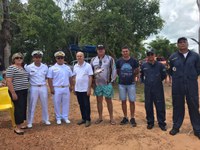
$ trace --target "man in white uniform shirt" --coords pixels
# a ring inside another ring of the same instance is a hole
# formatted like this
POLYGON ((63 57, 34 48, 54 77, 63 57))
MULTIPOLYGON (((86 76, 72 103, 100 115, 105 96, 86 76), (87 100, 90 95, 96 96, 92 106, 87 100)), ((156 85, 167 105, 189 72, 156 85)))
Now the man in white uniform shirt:
POLYGON ((74 71, 73 72, 75 84, 75 88, 74 90, 77 97, 80 108, 82 119, 77 123, 78 125, 85 124, 85 127, 89 127, 91 125, 91 121, 90 114, 91 113, 90 106, 90 100, 91 88, 93 71, 91 65, 88 63, 84 61, 84 55, 81 51, 76 54, 76 58, 78 62, 74 67, 74 71))
POLYGON ((32 129, 32 125, 34 117, 35 110, 38 98, 40 98, 41 103, 42 107, 42 117, 43 121, 46 125, 50 125, 48 111, 48 92, 46 84, 46 76, 48 71, 48 67, 45 64, 41 63, 43 54, 41 51, 33 51, 32 54, 33 59, 33 63, 25 67, 26 71, 29 73, 30 91, 30 99, 28 107, 28 123, 27 127, 32 129))
POLYGON ((54 107, 56 118, 57 123, 58 125, 61 124, 61 120, 62 120, 69 125, 70 121, 68 117, 69 115, 70 96, 70 90, 73 89, 69 86, 72 85, 72 72, 69 66, 65 65, 64 62, 65 53, 61 51, 59 51, 54 54, 54 55, 56 59, 56 64, 49 68, 48 75, 47 74, 49 86, 50 88, 51 94, 53 94, 54 107), (62 104, 62 114, 60 108, 62 104))

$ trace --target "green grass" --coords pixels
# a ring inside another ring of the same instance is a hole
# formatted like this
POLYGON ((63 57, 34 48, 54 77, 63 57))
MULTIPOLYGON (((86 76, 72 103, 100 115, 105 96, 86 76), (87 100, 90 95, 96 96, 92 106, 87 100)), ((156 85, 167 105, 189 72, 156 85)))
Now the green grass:
MULTIPOLYGON (((144 104, 144 84, 140 84, 138 81, 136 84, 136 101, 139 102, 143 102, 144 104)), ((172 107, 172 100, 171 96, 166 97, 166 93, 165 96, 166 109, 171 109, 172 107)), ((118 88, 118 84, 115 84, 114 87, 114 98, 112 99, 119 100, 119 93, 118 95, 119 91, 118 88)))

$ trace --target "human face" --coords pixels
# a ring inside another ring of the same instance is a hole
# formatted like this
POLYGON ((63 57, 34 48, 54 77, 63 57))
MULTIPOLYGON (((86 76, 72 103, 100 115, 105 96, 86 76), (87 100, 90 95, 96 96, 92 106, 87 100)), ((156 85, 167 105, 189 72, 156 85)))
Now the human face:
POLYGON ((64 57, 62 56, 57 56, 56 59, 57 63, 60 65, 64 64, 64 57))
POLYGON ((84 54, 82 52, 78 52, 76 55, 76 58, 79 64, 82 64, 84 61, 84 54))
POLYGON ((129 49, 126 48, 121 50, 123 51, 121 52, 123 57, 125 58, 129 58, 130 57, 130 53, 129 49))
POLYGON ((105 54, 105 49, 103 48, 99 49, 97 49, 97 53, 99 57, 103 57, 105 54))
POLYGON ((40 64, 42 60, 42 56, 40 55, 34 55, 33 58, 34 63, 39 64, 40 64))
POLYGON ((153 53, 147 53, 147 58, 149 62, 151 62, 155 61, 155 54, 153 53))
POLYGON ((183 52, 183 53, 188 51, 188 44, 187 40, 180 40, 177 44, 178 47, 181 52, 183 52))
POLYGON ((14 64, 21 65, 23 61, 23 58, 20 56, 16 57, 15 56, 14 63, 14 64))

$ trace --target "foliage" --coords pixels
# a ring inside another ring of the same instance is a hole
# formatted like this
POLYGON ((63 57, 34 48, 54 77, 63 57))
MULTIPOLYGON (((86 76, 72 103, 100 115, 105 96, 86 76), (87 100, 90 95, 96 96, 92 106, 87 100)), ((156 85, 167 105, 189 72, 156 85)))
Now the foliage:
POLYGON ((120 56, 120 48, 125 45, 127 45, 132 48, 135 53, 139 51, 138 47, 140 46, 141 41, 147 38, 150 34, 157 33, 159 29, 161 29, 163 25, 163 20, 159 16, 159 0, 114 0, 116 1, 108 0, 80 0, 77 4, 74 9, 74 20, 77 22, 74 30, 79 32, 79 40, 80 44, 91 44, 104 43, 111 54, 115 56, 120 56))
MULTIPOLYGON (((136 57, 141 57, 141 54, 144 53, 144 48, 141 43, 142 40, 146 39, 149 35, 158 33, 162 27, 164 22, 159 15, 159 0, 92 0, 81 0, 71 9, 62 10, 55 4, 55 0, 29 0, 27 4, 23 4, 18 0, 10 0, 10 10, 12 41, 12 53, 20 51, 26 54, 26 62, 29 63, 31 58, 31 52, 35 49, 41 49, 44 53, 44 62, 48 63, 52 63, 52 60, 54 52, 59 49, 64 49, 68 56, 70 56, 66 47, 70 44, 88 45, 90 44, 95 45, 99 43, 105 44, 108 52, 115 57, 119 57, 121 54, 121 46, 127 45, 132 49, 131 53, 136 57)), ((71 1, 65 1, 64 5, 70 4, 71 1)))
MULTIPOLYGON (((20 2, 17 6, 22 6, 23 7, 19 9, 20 13, 18 11, 15 6, 17 5, 15 3, 11 1, 11 6, 13 13, 13 19, 15 20, 18 30, 14 30, 13 45, 14 46, 13 51, 16 51, 17 49, 21 51, 26 52, 27 56, 30 56, 31 52, 35 49, 39 49, 43 51, 44 53, 44 61, 48 63, 52 63, 52 57, 54 53, 57 49, 60 49, 65 46, 66 42, 66 31, 67 29, 64 21, 62 17, 62 12, 60 8, 61 7, 56 6, 53 0, 29 0, 29 1, 28 5, 22 5, 20 2)), ((31 57, 26 57, 29 58, 31 57)), ((26 60, 29 61, 31 60, 26 60)))
POLYGON ((177 48, 176 43, 170 43, 170 41, 168 39, 160 37, 156 37, 156 39, 151 42, 150 43, 149 45, 156 51, 156 55, 158 56, 162 56, 167 59, 173 52, 177 50, 177 48))

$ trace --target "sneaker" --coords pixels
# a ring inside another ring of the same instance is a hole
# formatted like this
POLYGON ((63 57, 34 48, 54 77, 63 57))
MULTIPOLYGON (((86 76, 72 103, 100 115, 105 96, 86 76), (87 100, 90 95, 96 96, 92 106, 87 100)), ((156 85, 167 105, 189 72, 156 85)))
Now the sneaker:
POLYGON ((32 124, 27 124, 28 129, 29 128, 32 128, 32 124))
POLYGON ((179 129, 174 128, 173 127, 169 133, 171 135, 176 135, 179 131, 179 129))
POLYGON ((91 121, 86 121, 85 126, 85 127, 89 127, 91 125, 91 121))
POLYGON ((154 126, 153 124, 148 124, 147 127, 147 129, 151 130, 154 126))
POLYGON ((121 120, 120 125, 124 125, 128 123, 129 123, 129 122, 128 118, 124 117, 123 116, 122 122, 121 120))
POLYGON ((77 125, 81 125, 85 123, 86 123, 86 121, 82 119, 78 121, 77 124, 77 125))
POLYGON ((61 125, 61 120, 57 120, 56 124, 57 123, 59 125, 61 125))
POLYGON ((51 123, 52 122, 48 121, 43 122, 46 124, 44 125, 51 125, 51 123))
POLYGON ((66 124, 70 124, 72 122, 70 120, 66 119, 64 120, 66 124))
POLYGON ((132 127, 136 127, 137 123, 136 125, 135 118, 131 118, 130 121, 130 123, 132 127))

